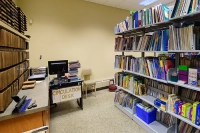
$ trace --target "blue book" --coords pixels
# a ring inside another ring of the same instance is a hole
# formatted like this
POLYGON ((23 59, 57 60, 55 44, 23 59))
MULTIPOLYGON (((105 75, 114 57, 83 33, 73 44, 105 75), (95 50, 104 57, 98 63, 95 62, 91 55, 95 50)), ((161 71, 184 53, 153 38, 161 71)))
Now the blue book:
POLYGON ((134 22, 135 20, 135 13, 130 14, 132 15, 132 27, 135 28, 134 22))
POLYGON ((173 113, 178 114, 179 110, 179 107, 178 107, 181 102, 182 101, 176 101, 174 104, 174 110, 175 112, 173 113))
POLYGON ((139 27, 138 20, 138 11, 136 11, 135 14, 135 28, 139 27))
POLYGON ((167 35, 166 30, 163 30, 163 43, 162 41, 163 46, 163 50, 166 51, 166 46, 168 41, 167 40, 167 35))
POLYGON ((196 115, 195 124, 199 126, 200 124, 200 104, 198 104, 197 107, 196 111, 196 115))
POLYGON ((174 8, 172 12, 171 18, 175 17, 176 15, 176 13, 178 9, 179 3, 180 5, 180 0, 176 0, 176 2, 174 8))
POLYGON ((164 18, 165 22, 167 20, 169 20, 169 14, 168 16, 169 12, 169 9, 166 5, 162 4, 162 9, 164 14, 164 18))

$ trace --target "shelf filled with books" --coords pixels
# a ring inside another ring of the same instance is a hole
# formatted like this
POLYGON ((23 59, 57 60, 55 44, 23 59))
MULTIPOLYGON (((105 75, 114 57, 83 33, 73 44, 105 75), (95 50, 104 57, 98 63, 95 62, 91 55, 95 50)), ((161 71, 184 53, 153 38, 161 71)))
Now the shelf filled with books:
POLYGON ((183 132, 188 133, 199 133, 200 131, 198 128, 194 127, 191 125, 190 125, 183 121, 179 121, 181 122, 178 124, 178 131, 179 133, 183 132))
POLYGON ((200 87, 190 85, 186 84, 182 84, 177 82, 168 81, 169 84, 177 85, 178 86, 191 89, 194 90, 200 91, 200 87))
POLYGON ((200 126, 198 126, 193 123, 192 122, 192 121, 188 119, 174 113, 170 112, 167 112, 170 114, 183 121, 194 127, 198 129, 200 129, 200 126))
POLYGON ((123 71, 115 74, 115 82, 118 88, 136 97, 142 101, 152 106, 153 107, 147 105, 147 110, 145 109, 147 104, 139 104, 141 108, 148 112, 148 109, 154 109, 151 107, 157 108, 161 113, 165 113, 170 116, 168 121, 173 121, 170 128, 160 126, 161 123, 157 121, 146 124, 143 119, 139 118, 139 115, 133 113, 133 119, 140 125, 148 131, 155 132, 193 132, 199 132, 195 129, 200 129, 200 122, 198 118, 200 117, 200 48, 200 6, 199 1, 186 1, 184 2, 177 0, 174 6, 167 7, 166 5, 160 4, 156 6, 136 11, 131 11, 129 16, 115 27, 115 35, 122 35, 115 38, 115 44, 114 48, 115 52, 122 52, 122 55, 116 55, 114 66, 117 69, 123 71), (129 54, 124 56, 124 52, 141 52, 141 57, 136 57, 129 54), (145 56, 145 52, 153 52, 155 56, 145 56), (156 126, 151 126, 154 122, 156 126), (173 120, 170 117, 173 116, 173 120))
POLYGON ((167 83, 167 72, 169 68, 173 68, 174 66, 174 59, 172 58, 170 58, 164 55, 162 55, 158 57, 145 57, 135 58, 134 56, 130 55, 125 56, 123 55, 116 55, 115 58, 115 68, 121 69, 125 72, 126 72, 138 75, 144 77, 152 79, 165 83, 167 83), (164 63, 166 64, 164 68, 164 63))
POLYGON ((119 37, 115 38, 115 51, 125 51, 144 52, 148 51, 149 52, 167 52, 168 50, 169 31, 168 29, 163 29, 165 30, 158 30, 153 32, 145 33, 144 36, 138 35, 133 36, 129 37, 119 37))
POLYGON ((156 29, 168 27, 170 25, 174 23, 178 23, 183 22, 186 20, 191 21, 200 19, 200 10, 198 7, 198 1, 187 1, 184 6, 183 3, 178 0, 176 0, 176 4, 173 6, 169 6, 169 7, 163 4, 160 4, 156 6, 136 11, 130 11, 130 16, 129 16, 122 22, 118 23, 114 29, 115 35, 129 35, 136 32, 145 31, 152 31, 156 29), (182 9, 179 8, 181 7, 182 9))
POLYGON ((132 119, 133 115, 135 112, 135 110, 134 105, 139 102, 140 102, 140 100, 132 95, 124 91, 121 91, 119 90, 115 92, 114 102, 115 102, 116 107, 117 107, 128 116, 132 119))

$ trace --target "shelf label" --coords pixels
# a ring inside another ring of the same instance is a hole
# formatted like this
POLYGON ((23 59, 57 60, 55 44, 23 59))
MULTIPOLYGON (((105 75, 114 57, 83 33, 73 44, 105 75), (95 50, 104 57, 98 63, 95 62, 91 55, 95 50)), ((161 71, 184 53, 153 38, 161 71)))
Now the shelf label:
POLYGON ((63 88, 56 90, 52 90, 52 97, 53 103, 57 103, 70 100, 80 98, 81 96, 81 86, 74 86, 72 87, 63 88))

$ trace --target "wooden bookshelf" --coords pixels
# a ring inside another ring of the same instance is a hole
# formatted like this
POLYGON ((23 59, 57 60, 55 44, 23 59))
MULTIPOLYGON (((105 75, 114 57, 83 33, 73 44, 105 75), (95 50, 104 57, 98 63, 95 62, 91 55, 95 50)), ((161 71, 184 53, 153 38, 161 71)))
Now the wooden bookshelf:
POLYGON ((27 41, 29 41, 29 38, 19 32, 6 24, 1 21, 0 22, 0 27, 9 31, 21 37, 27 41))

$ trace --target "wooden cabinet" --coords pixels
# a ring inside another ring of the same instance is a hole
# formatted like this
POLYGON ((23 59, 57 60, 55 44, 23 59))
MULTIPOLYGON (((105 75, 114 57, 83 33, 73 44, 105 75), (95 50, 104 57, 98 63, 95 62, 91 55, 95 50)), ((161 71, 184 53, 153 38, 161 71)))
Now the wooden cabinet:
POLYGON ((50 110, 49 108, 46 110, 35 113, 30 114, 21 116, 15 118, 2 121, 0 121, 0 133, 20 133, 37 128, 43 126, 49 126, 50 120, 50 110))

